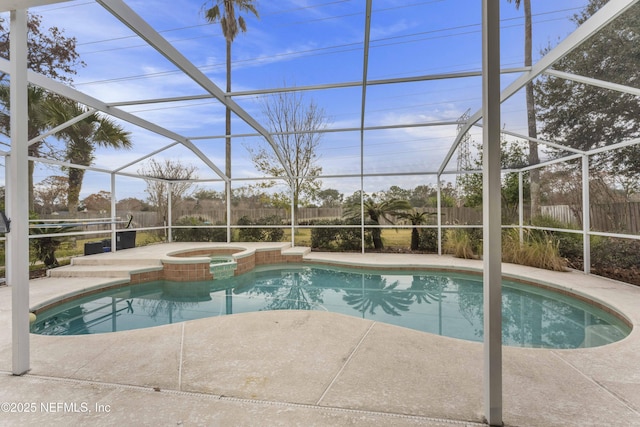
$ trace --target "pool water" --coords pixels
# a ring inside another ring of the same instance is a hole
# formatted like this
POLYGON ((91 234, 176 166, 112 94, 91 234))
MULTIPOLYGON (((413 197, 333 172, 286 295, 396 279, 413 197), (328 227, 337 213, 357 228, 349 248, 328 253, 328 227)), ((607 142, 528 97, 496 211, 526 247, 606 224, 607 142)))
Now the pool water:
MULTIPOLYGON (((160 281, 125 287, 77 299, 40 313, 30 329, 35 333, 50 335, 73 335, 102 333, 143 328, 214 316, 270 310, 321 310, 354 316, 450 337, 474 341, 483 341, 483 293, 481 276, 421 271, 401 272, 354 270, 302 265, 259 268, 239 276, 204 282, 174 282, 160 281)), ((556 348, 594 347, 621 340, 630 333, 630 328, 616 316, 580 300, 541 288, 505 281, 503 285, 503 343, 510 346, 556 348)))

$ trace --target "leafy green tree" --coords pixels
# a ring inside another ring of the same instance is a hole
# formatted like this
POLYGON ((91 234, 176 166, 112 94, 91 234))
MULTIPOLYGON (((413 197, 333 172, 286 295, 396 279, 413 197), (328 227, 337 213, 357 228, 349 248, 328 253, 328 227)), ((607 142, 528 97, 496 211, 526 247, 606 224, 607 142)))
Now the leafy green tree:
MULTIPOLYGON (((381 225, 383 220, 391 224, 394 224, 394 217, 398 217, 404 211, 411 209, 411 206, 407 200, 390 199, 379 201, 371 197, 366 197, 363 203, 364 212, 365 216, 369 218, 368 224, 375 225, 381 225)), ((358 202, 349 205, 345 208, 344 215, 345 218, 355 220, 361 218, 361 207, 359 199, 358 202)), ((375 250, 380 250, 384 249, 384 245, 381 236, 382 229, 376 227, 372 229, 373 242, 375 250)))
POLYGON ((337 207, 341 205, 344 198, 344 195, 335 189, 327 189, 316 192, 316 198, 320 203, 321 207, 337 207))
POLYGON ((387 199, 410 200, 412 194, 412 190, 404 189, 396 185, 391 187, 379 196, 383 198, 387 199))
MULTIPOLYGON (((346 197, 344 201, 344 205, 347 206, 355 205, 359 205, 362 197, 363 192, 359 190, 358 190, 351 194, 352 195, 346 197)), ((364 195, 366 198, 366 193, 364 195)))
MULTIPOLYGON (((452 207, 456 205, 457 197, 456 189, 451 182, 441 182, 441 207, 452 207)), ((434 194, 429 200, 428 206, 437 206, 437 194, 434 194)))
MULTIPOLYGON (((76 48, 76 39, 72 37, 66 37, 63 30, 53 27, 43 31, 41 15, 29 14, 27 23, 28 29, 27 47, 28 51, 28 66, 31 70, 56 80, 72 84, 72 75, 76 74, 76 69, 85 65, 79 58, 76 48)), ((28 99, 29 103, 28 140, 33 139, 47 130, 47 113, 50 106, 51 96, 41 89, 29 85, 28 99)), ((6 82, 7 74, 0 72, 0 133, 9 136, 9 88, 6 82)), ((10 33, 4 17, 0 15, 0 57, 8 60, 10 48, 10 33)), ((33 161, 29 161, 28 169, 29 184, 29 210, 34 211, 33 189, 34 185, 33 179, 34 169, 33 161)), ((45 142, 39 141, 29 146, 28 155, 34 157, 41 157, 45 142)))
MULTIPOLYGON (((100 146, 105 147, 129 149, 132 145, 130 138, 130 133, 104 115, 94 113, 60 131, 56 135, 66 142, 65 160, 77 165, 89 166, 93 163, 95 149, 100 146)), ((87 108, 75 102, 61 100, 51 112, 49 122, 52 127, 66 122, 87 112, 87 108)), ((77 212, 85 169, 68 167, 69 188, 67 205, 70 213, 77 212)))
MULTIPOLYGON (((519 204, 519 184, 518 173, 510 172, 502 175, 502 192, 501 190, 502 201, 503 221, 512 222, 515 218, 519 204)), ((503 139, 501 142, 501 167, 504 169, 517 169, 527 164, 527 155, 523 144, 503 139)), ((478 207, 482 205, 482 199, 483 195, 482 186, 482 174, 467 174, 461 180, 464 193, 464 205, 470 207, 478 207)), ((523 198, 528 198, 530 194, 530 187, 527 181, 523 179, 523 198)), ((476 167, 480 168, 482 164, 482 150, 479 150, 479 155, 476 161, 476 167)))
MULTIPOLYGON (((640 97, 629 94, 550 76, 542 76, 536 84, 536 101, 538 117, 541 123, 541 132, 545 138, 579 149, 588 150, 640 137, 640 97)), ((553 66, 556 70, 624 85, 632 85, 640 79, 640 4, 635 4, 615 20, 553 66)), ((629 179, 636 180, 640 173, 640 144, 591 156, 593 168, 603 170, 612 168, 629 179)), ((608 1, 602 0, 590 0, 585 9, 572 19, 578 25, 583 23, 608 1)))
POLYGON ((436 194, 436 190, 429 185, 423 184, 415 187, 411 193, 409 200, 412 206, 417 207, 424 207, 430 205, 430 201, 432 197, 436 194))
MULTIPOLYGON (((226 43, 226 92, 231 93, 231 59, 232 43, 239 32, 246 32, 247 28, 245 18, 237 13, 240 12, 249 13, 259 17, 254 0, 211 0, 203 5, 204 12, 206 20, 210 23, 219 23, 226 43)), ((225 133, 226 137, 225 144, 225 173, 227 177, 231 178, 231 110, 226 107, 225 120, 226 126, 225 133)), ((226 189, 230 194, 230 183, 226 189)))
MULTIPOLYGON (((51 112, 55 110, 57 101, 43 89, 33 86, 29 86, 27 95, 28 99, 28 122, 27 137, 30 141, 45 132, 50 128, 50 118, 51 112)), ((8 84, 0 84, 0 102, 1 106, 0 115, 0 132, 6 136, 10 136, 10 119, 9 102, 10 92, 8 84)), ((30 160, 28 164, 29 211, 34 211, 34 184, 33 180, 34 170, 34 163, 30 160)), ((28 155, 32 157, 41 157, 46 147, 45 141, 39 141, 28 146, 28 155)))

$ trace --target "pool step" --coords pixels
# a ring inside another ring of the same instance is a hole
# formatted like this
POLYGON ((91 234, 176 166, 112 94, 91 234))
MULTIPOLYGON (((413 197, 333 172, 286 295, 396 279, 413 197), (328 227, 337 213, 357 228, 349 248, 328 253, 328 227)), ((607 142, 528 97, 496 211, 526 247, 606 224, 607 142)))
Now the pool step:
POLYGON ((89 256, 84 256, 82 257, 76 257, 71 259, 71 265, 76 266, 120 266, 124 265, 131 266, 162 266, 160 259, 139 259, 133 258, 111 257, 89 256))
POLYGON ((132 264, 123 264, 122 261, 117 264, 88 264, 82 263, 79 265, 75 263, 71 265, 56 268, 48 271, 48 277, 57 278, 76 278, 89 277, 118 278, 130 278, 131 274, 142 273, 162 270, 162 264, 159 262, 152 264, 148 263, 144 264, 140 263, 132 264))

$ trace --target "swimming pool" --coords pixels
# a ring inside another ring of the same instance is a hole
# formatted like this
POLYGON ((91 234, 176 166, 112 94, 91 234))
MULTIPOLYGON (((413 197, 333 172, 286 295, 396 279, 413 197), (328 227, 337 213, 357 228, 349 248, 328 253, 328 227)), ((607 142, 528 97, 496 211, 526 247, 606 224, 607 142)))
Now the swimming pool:
MULTIPOLYGON (((281 265, 259 268, 238 276, 204 282, 176 282, 160 281, 124 287, 77 299, 41 312, 30 328, 33 333, 49 335, 74 335, 102 333, 150 327, 207 317, 268 310, 322 310, 350 315, 460 339, 482 342, 483 326, 483 296, 481 276, 423 271, 385 271, 337 268, 312 265, 281 265)), ((594 347, 621 340, 630 333, 630 327, 616 316, 578 299, 537 287, 506 281, 503 285, 503 343, 510 346, 556 348, 594 347)))

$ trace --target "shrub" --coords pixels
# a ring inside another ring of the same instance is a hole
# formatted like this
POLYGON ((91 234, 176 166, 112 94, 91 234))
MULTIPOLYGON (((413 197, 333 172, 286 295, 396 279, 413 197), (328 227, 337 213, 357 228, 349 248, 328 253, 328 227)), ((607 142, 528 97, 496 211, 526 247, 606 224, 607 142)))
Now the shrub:
MULTIPOLYGON (((278 242, 283 240, 284 234, 284 229, 280 228, 268 228, 263 230, 266 241, 273 242, 278 242)), ((267 225, 277 225, 282 226, 283 222, 281 218, 277 215, 273 215, 259 220, 260 223, 267 225)))
MULTIPOLYGON (((339 229, 338 249, 345 251, 357 251, 362 250, 362 241, 361 228, 348 228, 344 227, 339 229)), ((364 241, 365 249, 369 249, 374 248, 374 243, 373 230, 369 229, 365 229, 364 234, 364 241)), ((360 225, 359 219, 345 219, 343 222, 344 225, 360 225)), ((367 221, 368 224, 371 224, 371 221, 367 221)))
MULTIPOLYGON (((558 242, 558 248, 561 256, 570 260, 582 260, 583 254, 582 235, 575 233, 560 232, 554 231, 532 230, 533 234, 538 237, 551 236, 558 242)), ((549 216, 540 216, 533 218, 532 225, 540 227, 567 229, 576 229, 576 227, 557 220, 549 216)))
MULTIPOLYGON (((263 229, 259 228, 239 228, 238 233, 240 241, 251 242, 264 241, 265 237, 263 229)), ((242 216, 238 221, 238 225, 256 225, 248 216, 242 216)))
MULTIPOLYGON (((275 227, 271 228, 264 228, 253 227, 249 228, 239 228, 238 233, 239 241, 252 242, 264 241, 275 242, 283 241, 282 240, 285 234, 284 229, 275 227)), ((278 215, 273 215, 268 217, 259 219, 254 221, 247 216, 241 217, 238 221, 238 225, 266 225, 283 226, 283 221, 278 215)))
POLYGON ((459 258, 472 259, 477 258, 477 254, 474 248, 477 248, 478 245, 474 237, 468 230, 459 228, 455 228, 451 229, 447 229, 445 233, 445 238, 443 244, 443 251, 459 258))
MULTIPOLYGON (((359 225, 359 220, 337 220, 319 220, 310 222, 310 225, 326 225, 331 227, 323 228, 313 228, 311 231, 311 246, 315 249, 321 249, 331 251, 352 251, 361 250, 361 228, 340 227, 343 225, 359 225)), ((369 248, 373 246, 373 238, 370 230, 365 230, 365 247, 369 248)))
POLYGON ((418 250, 428 252, 438 253, 438 233, 437 229, 430 228, 428 229, 420 229, 419 234, 419 241, 418 250))
POLYGON ((315 228, 311 229, 311 247, 315 249, 335 250, 340 230, 336 225, 336 223, 343 223, 339 220, 318 220, 316 221, 309 221, 309 225, 327 225, 332 227, 324 228, 315 228))
POLYGON ((226 241, 226 229, 218 228, 214 229, 210 228, 195 228, 197 226, 201 226, 208 225, 208 222, 205 218, 196 216, 187 216, 176 221, 175 225, 180 226, 193 226, 194 228, 177 228, 172 231, 173 240, 179 242, 222 242, 226 241))
POLYGON ((597 269, 609 269, 613 268, 624 269, 640 268, 640 257, 637 256, 640 252, 640 241, 636 240, 616 238, 593 236, 591 243, 591 256, 592 266, 597 269))
POLYGON ((523 241, 520 241, 519 231, 516 229, 510 229, 503 232, 502 239, 502 261, 556 271, 565 271, 567 268, 567 260, 560 255, 559 246, 559 242, 549 233, 538 230, 524 230, 523 241))

